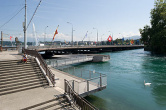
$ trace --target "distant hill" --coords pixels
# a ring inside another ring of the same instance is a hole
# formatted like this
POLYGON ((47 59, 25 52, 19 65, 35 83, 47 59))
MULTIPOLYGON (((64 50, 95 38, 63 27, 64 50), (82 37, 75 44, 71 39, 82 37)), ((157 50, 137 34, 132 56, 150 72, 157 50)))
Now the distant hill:
POLYGON ((140 39, 142 37, 140 36, 132 36, 130 37, 124 37, 124 40, 130 39, 137 40, 135 39, 140 39))

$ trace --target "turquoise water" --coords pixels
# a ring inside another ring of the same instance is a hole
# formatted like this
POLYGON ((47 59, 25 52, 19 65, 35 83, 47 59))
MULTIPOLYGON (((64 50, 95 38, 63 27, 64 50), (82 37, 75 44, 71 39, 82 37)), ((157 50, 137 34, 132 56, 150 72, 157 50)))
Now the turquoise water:
POLYGON ((98 92, 85 98, 101 110, 166 110, 166 57, 160 57, 151 55, 149 52, 145 51, 142 49, 135 49, 137 50, 133 50, 121 51, 117 52, 103 53, 104 54, 110 55, 111 57, 110 61, 101 63, 94 63, 92 62, 75 65, 74 66, 80 69, 83 68, 90 70, 94 70, 98 72, 100 72, 107 75, 107 87, 104 91, 98 92), (152 83, 151 86, 144 86, 144 81, 152 83))
POLYGON ((103 54, 108 54, 111 56, 111 60, 107 62, 103 63, 84 63, 76 66, 76 67, 81 68, 85 68, 106 74, 107 76, 107 87, 105 90, 96 93, 85 98, 97 107, 102 110, 166 110, 166 57, 161 57, 153 56, 148 52, 147 52, 142 49, 137 49, 135 50, 121 51, 117 52, 105 53, 103 54), (144 86, 144 81, 152 83, 151 86, 144 86))

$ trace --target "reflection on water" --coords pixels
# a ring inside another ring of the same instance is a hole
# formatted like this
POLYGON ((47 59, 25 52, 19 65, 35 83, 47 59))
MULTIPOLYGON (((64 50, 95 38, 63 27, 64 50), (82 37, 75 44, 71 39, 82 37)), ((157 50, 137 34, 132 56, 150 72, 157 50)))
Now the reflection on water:
POLYGON ((87 96, 85 99, 89 101, 95 105, 99 105, 101 106, 97 109, 103 110, 107 110, 109 108, 106 108, 106 102, 107 104, 106 100, 103 99, 96 96, 90 95, 92 96, 87 96))
POLYGON ((166 77, 166 58, 164 57, 160 57, 150 56, 144 60, 144 64, 143 66, 146 71, 148 71, 146 75, 148 75, 146 76, 150 78, 149 79, 153 82, 153 86, 152 93, 155 99, 156 103, 162 106, 166 106, 166 79, 165 81, 166 77))

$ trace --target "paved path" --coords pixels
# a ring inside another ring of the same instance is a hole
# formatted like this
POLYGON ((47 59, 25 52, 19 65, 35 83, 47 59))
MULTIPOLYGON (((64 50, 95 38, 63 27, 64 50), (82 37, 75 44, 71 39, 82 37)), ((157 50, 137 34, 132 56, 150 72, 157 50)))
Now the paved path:
POLYGON ((20 55, 18 55, 18 51, 2 51, 4 52, 0 52, 0 61, 7 60, 18 60, 22 59, 22 56, 20 55))
POLYGON ((17 110, 25 108, 42 102, 48 101, 48 100, 56 98, 55 96, 58 95, 62 94, 61 93, 52 88, 47 88, 39 87, 41 88, 37 88, 29 90, 24 91, 11 94, 0 96, 0 110, 17 110))

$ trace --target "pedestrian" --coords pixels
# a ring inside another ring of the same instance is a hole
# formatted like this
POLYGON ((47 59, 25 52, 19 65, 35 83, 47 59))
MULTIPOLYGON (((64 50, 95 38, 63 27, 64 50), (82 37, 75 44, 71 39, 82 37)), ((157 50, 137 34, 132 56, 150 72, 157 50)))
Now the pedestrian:
POLYGON ((23 59, 22 57, 22 62, 27 63, 27 56, 25 52, 24 51, 23 59))

